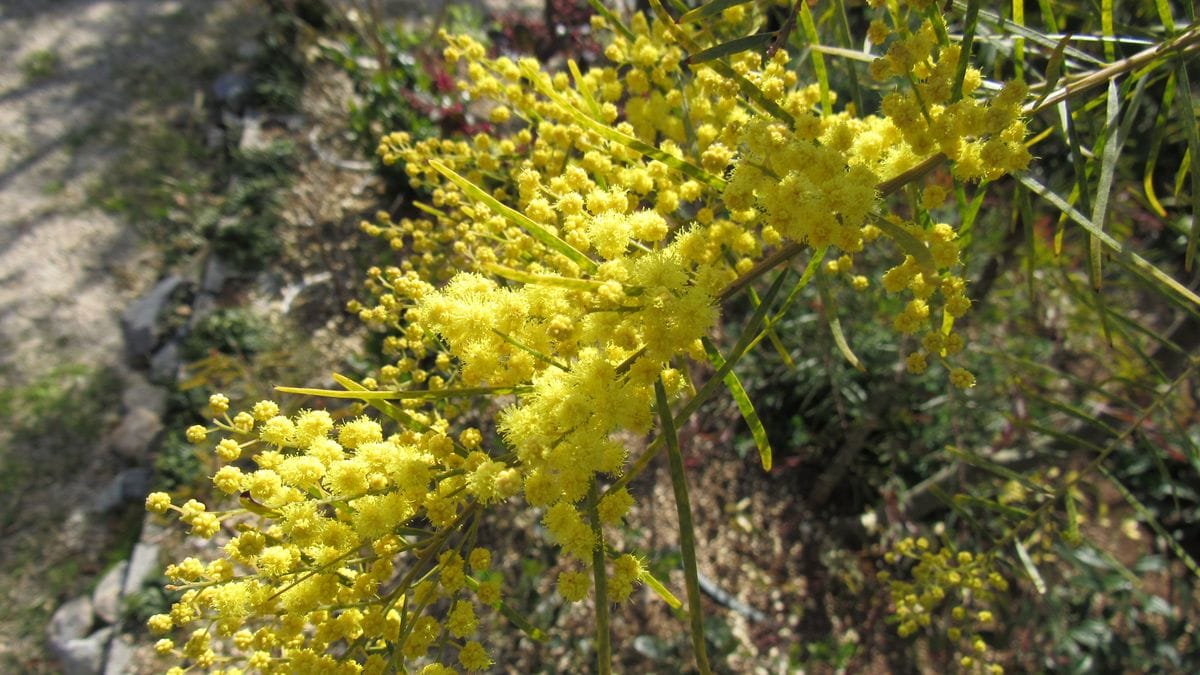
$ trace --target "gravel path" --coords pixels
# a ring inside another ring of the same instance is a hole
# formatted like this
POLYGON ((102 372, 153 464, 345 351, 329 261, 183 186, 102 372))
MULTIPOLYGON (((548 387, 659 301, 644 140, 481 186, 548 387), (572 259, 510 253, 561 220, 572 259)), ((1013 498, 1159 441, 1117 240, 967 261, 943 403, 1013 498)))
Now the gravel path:
MULTIPOLYGON (((178 109, 192 107, 207 94, 223 56, 254 24, 244 20, 255 4, 225 0, 0 0, 0 393, 9 393, 63 366, 75 364, 94 371, 121 367, 123 347, 119 318, 126 306, 155 282, 161 273, 161 256, 124 217, 99 208, 106 196, 99 187, 127 160, 128 129, 165 126, 178 109)), ((103 571, 105 550, 93 550, 107 524, 77 518, 120 467, 120 461, 102 447, 69 449, 79 459, 61 473, 36 470, 0 503, 7 528, 0 544, 0 672, 55 672, 59 667, 44 651, 45 620, 66 594, 86 589, 87 577, 103 571)), ((34 446, 19 459, 37 468, 40 454, 52 458, 68 449, 34 446)), ((0 430, 0 459, 15 446, 8 428, 0 430)))
POLYGON ((114 131, 136 120, 155 119, 206 94, 209 82, 186 80, 199 74, 197 64, 209 62, 236 31, 238 4, 227 0, 6 0, 0 4, 0 375, 22 381, 62 361, 101 365, 117 363, 121 347, 118 315, 127 302, 154 281, 154 255, 138 238, 131 226, 97 207, 104 194, 93 194, 102 177, 123 159, 124 149, 114 131))

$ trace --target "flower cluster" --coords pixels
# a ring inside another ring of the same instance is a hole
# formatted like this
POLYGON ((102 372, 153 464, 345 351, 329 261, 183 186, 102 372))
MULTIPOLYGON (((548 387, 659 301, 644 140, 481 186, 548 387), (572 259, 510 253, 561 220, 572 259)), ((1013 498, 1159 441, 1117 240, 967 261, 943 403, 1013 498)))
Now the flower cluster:
MULTIPOLYGON (((216 429, 227 435, 214 450, 224 464, 212 478, 218 490, 239 498, 243 508, 211 513, 194 500, 176 507, 166 493, 152 493, 145 503, 152 512, 176 511, 197 536, 213 537, 223 522, 237 533, 224 546, 225 558, 205 564, 192 557, 168 567, 166 574, 184 594, 168 614, 154 616, 149 623, 155 633, 202 624, 182 646, 166 638, 158 643, 159 652, 175 654, 205 668, 235 664, 239 659, 214 653, 213 638, 228 639, 241 654, 246 667, 267 672, 385 672, 391 665, 373 646, 383 641, 410 659, 422 658, 435 643, 457 645, 460 665, 469 670, 484 670, 491 661, 476 640, 476 608, 500 606, 499 582, 482 578, 490 566, 491 552, 480 547, 468 552, 460 528, 478 513, 471 505, 509 498, 521 485, 513 469, 497 467, 479 447, 479 432, 468 429, 456 439, 447 435, 445 423, 432 422, 426 431, 406 431, 385 437, 380 423, 364 417, 337 422, 324 410, 306 410, 288 418, 272 401, 262 401, 248 411, 214 421, 216 429), (452 607, 440 621, 431 609, 444 605, 452 607), (277 617, 272 623, 251 629, 259 617, 277 617), (238 461, 245 450, 253 450, 250 467, 238 461), (396 566, 407 560, 410 568, 401 577, 396 566), (260 517, 258 526, 246 520, 247 513, 260 517)), ((202 427, 192 440, 203 441, 207 430, 202 427)))
POLYGON ((961 653, 960 664, 966 671, 977 667, 994 675, 1003 674, 1003 667, 989 661, 989 648, 981 632, 991 629, 995 619, 989 607, 996 601, 996 594, 1007 590, 1009 583, 994 569, 991 557, 976 555, 968 551, 955 552, 948 546, 938 548, 924 537, 901 539, 885 556, 886 563, 894 565, 911 564, 911 581, 900 580, 884 570, 878 573, 879 579, 890 584, 894 615, 900 636, 905 637, 915 634, 918 630, 931 628, 936 620, 949 640, 957 645, 961 653), (948 616, 940 617, 948 607, 948 616))
MULTIPOLYGON (((368 301, 350 305, 366 323, 383 331, 387 363, 357 389, 383 416, 338 420, 317 409, 286 416, 269 400, 232 415, 225 396, 209 402, 215 423, 187 430, 189 441, 205 444, 217 432, 215 487, 239 501, 239 508, 213 512, 194 500, 177 507, 166 494, 150 495, 147 509, 177 512, 197 536, 213 537, 223 525, 235 533, 218 561, 184 560, 167 571, 184 595, 170 612, 150 620, 156 632, 199 626, 181 646, 165 637, 159 648, 201 666, 281 672, 378 672, 452 652, 467 671, 485 670, 491 660, 475 636, 479 609, 504 607, 498 584, 487 574, 491 553, 473 546, 479 514, 490 505, 517 497, 544 512, 542 523, 569 563, 556 584, 564 600, 583 601, 605 580, 603 601, 624 601, 648 574, 641 558, 608 546, 604 529, 619 526, 634 501, 628 490, 602 488, 629 470, 623 433, 649 434, 662 392, 672 401, 695 392, 685 374, 687 359, 709 362, 702 341, 720 319, 719 299, 751 278, 766 255, 793 247, 832 257, 826 268, 860 291, 871 286, 870 270, 851 275, 858 254, 873 246, 903 259, 879 278, 886 291, 912 295, 894 325, 901 334, 923 333, 922 351, 907 357, 910 371, 923 372, 929 358, 945 361, 964 347, 951 324, 969 308, 954 227, 887 213, 878 187, 943 151, 963 177, 992 177, 970 168, 971 157, 1009 153, 999 166, 1014 169, 1024 128, 1015 114, 1022 90, 1008 87, 993 102, 976 101, 978 73, 957 102, 942 90, 959 59, 952 46, 933 44, 928 28, 898 33, 878 74, 907 78, 911 92, 885 100, 883 117, 834 110, 817 86, 801 86, 787 52, 733 54, 728 72, 683 66, 690 40, 722 38, 722 27, 744 29, 749 9, 736 5, 705 31, 635 15, 628 27, 596 22, 610 64, 549 74, 532 59, 493 58, 470 37, 447 36, 446 60, 463 70, 465 92, 491 103, 495 134, 418 141, 401 131, 382 138, 378 153, 386 163, 401 163, 413 186, 429 195, 420 217, 394 219, 384 214, 362 226, 398 252, 398 265, 367 272, 368 301), (494 423, 499 439, 484 443, 484 429, 451 430, 461 398, 471 395, 512 396, 494 423), (218 656, 213 639, 228 641, 240 656, 218 656), (941 321, 929 302, 940 293, 941 321), (759 93, 752 104, 742 95, 747 86, 759 93)), ((971 373, 954 367, 950 382, 972 387, 971 373)), ((905 600, 913 630, 927 616, 905 600)), ((936 188, 928 187, 925 209, 940 202, 936 188)), ((451 672, 438 661, 421 672, 451 672)))

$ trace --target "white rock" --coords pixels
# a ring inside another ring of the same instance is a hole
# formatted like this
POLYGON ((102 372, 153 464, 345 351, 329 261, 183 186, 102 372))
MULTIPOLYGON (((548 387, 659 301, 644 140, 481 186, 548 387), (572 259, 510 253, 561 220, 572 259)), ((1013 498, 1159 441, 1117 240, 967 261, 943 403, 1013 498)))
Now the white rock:
POLYGON ((103 671, 104 675, 122 675, 130 672, 135 650, 126 636, 118 636, 110 642, 106 663, 103 671))
POLYGON ((109 442, 112 448, 119 456, 136 461, 143 459, 147 456, 153 444, 163 429, 162 419, 150 409, 138 407, 127 412, 110 437, 109 442))
POLYGON ((64 675, 99 675, 103 669, 105 651, 113 633, 113 627, 105 627, 86 637, 69 641, 56 651, 64 675))
POLYGON ((65 603, 56 610, 52 617, 47 630, 48 641, 52 647, 57 649, 59 645, 64 645, 69 641, 85 637, 93 624, 94 620, 93 602, 89 596, 81 596, 65 603))
POLYGON ((122 596, 121 590, 124 584, 126 572, 129 566, 128 561, 122 561, 105 573, 98 583, 92 595, 93 606, 96 614, 107 623, 114 624, 119 616, 122 596))
POLYGON ((135 545, 129 562, 124 584, 122 588, 122 596, 137 592, 148 578, 159 570, 159 548, 157 544, 143 542, 135 545))

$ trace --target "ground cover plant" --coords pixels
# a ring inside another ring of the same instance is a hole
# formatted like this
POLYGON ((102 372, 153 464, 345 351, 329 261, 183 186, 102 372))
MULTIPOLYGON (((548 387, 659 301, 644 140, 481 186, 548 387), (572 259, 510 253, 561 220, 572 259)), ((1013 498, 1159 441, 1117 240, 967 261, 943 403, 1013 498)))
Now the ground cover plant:
MULTIPOLYGON (((547 637, 508 596, 483 514, 505 501, 533 509, 558 553, 557 596, 591 606, 595 669, 612 670, 610 608, 644 584, 687 625, 695 670, 718 671, 703 610, 681 427, 716 395, 728 396, 749 432, 747 472, 774 469, 782 430, 851 413, 875 392, 921 391, 939 423, 899 443, 894 432, 919 426, 893 419, 866 429, 893 439, 873 445, 905 489, 902 501, 869 502, 862 529, 882 540, 874 578, 889 594, 896 635, 921 637, 962 670, 1117 668, 1151 657, 1184 668, 1191 587, 1152 592, 1087 529, 1107 503, 1089 484, 1102 482, 1190 575, 1190 481, 1197 467, 1191 343, 1199 300, 1192 270, 1200 200, 1188 159, 1199 149, 1187 66, 1200 41, 1194 18, 1169 3, 1101 14, 1097 55, 1076 47, 1046 2, 1033 14, 992 15, 975 2, 941 7, 925 2, 775 6, 723 1, 668 8, 653 0, 650 13, 621 17, 599 3, 591 26, 607 61, 550 71, 535 59, 493 55, 474 37, 447 34, 444 56, 472 101, 485 101, 491 132, 443 138, 392 131, 378 145, 383 163, 400 166, 423 199, 409 216, 383 214, 362 228, 384 242, 393 262, 370 269, 353 311, 378 332, 386 362, 365 378, 334 377, 342 389, 279 387, 280 393, 361 402, 359 413, 343 416, 264 399, 238 410, 219 393, 208 401, 212 422, 185 432, 221 462, 212 483, 228 500, 174 502, 166 492, 148 496, 150 511, 175 513, 201 538, 231 532, 218 560, 184 559, 166 570, 181 599, 147 623, 183 669, 301 672, 484 671, 496 664, 479 631, 488 613, 535 642, 547 637), (678 523, 680 588, 642 551, 620 547, 620 532, 638 496, 630 486, 660 454, 666 456, 678 523), (829 377, 833 410, 808 397, 788 421, 755 406, 771 389, 744 371, 775 358, 787 368, 829 377), (1061 618, 1097 609, 1105 617, 1023 634, 1017 592, 1061 618), (1091 566, 1100 606, 1063 609, 1085 597, 1048 584, 1072 564, 1091 566), (1133 193, 1163 224, 1157 241, 1118 218, 1133 193), (1140 128, 1152 129, 1150 161, 1122 163, 1122 146, 1140 128), (1170 198, 1159 197, 1155 168, 1176 156, 1170 198), (820 340, 841 362, 796 360, 820 340), (1003 338, 1011 331, 1058 334, 1016 345, 1003 338), (1126 25, 1150 37, 1116 39, 1126 25)), ((878 466, 838 453, 846 468, 809 485, 813 503, 825 503, 851 470, 880 483, 878 466)), ((848 659, 839 642, 807 652, 828 662, 848 659)), ((1133 567, 1167 569, 1162 555, 1133 567)))

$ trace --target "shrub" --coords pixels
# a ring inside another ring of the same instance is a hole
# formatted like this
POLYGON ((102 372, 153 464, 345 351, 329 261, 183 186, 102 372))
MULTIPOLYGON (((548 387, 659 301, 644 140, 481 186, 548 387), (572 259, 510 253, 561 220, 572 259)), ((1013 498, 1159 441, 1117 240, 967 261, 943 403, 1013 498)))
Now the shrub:
MULTIPOLYGON (((203 668, 226 662, 264 670, 347 672, 487 670, 493 659, 477 638, 480 612, 496 612, 535 641, 546 637, 505 600, 479 520, 487 508, 518 497, 535 510, 562 559, 555 589, 565 602, 593 602, 598 672, 611 671, 609 608, 644 583, 674 608, 683 606, 640 552, 617 549, 615 536, 635 498, 627 487, 657 453, 667 454, 676 503, 688 622, 697 669, 710 672, 679 426, 724 385, 750 428, 763 469, 773 466, 770 436, 733 367, 760 344, 776 345, 807 288, 815 289, 819 319, 838 353, 855 369, 864 369, 839 319, 853 294, 882 293, 871 309, 901 346, 893 365, 914 375, 937 369, 959 395, 976 386, 960 328, 972 305, 962 263, 987 186, 1028 164, 1026 114, 1039 108, 1022 82, 990 83, 968 61, 976 19, 968 16, 962 44, 950 40, 945 15, 925 1, 872 8, 869 40, 883 49, 868 70, 882 101, 871 114, 862 82, 839 110, 821 51, 810 51, 817 82, 800 83, 788 41, 795 26, 809 43, 819 36, 806 2, 773 33, 749 35, 763 17, 755 6, 712 4, 675 19, 655 0, 655 18, 637 14, 626 25, 606 11, 594 22, 610 64, 546 73, 534 59, 493 58, 471 37, 447 36, 446 61, 461 68, 471 97, 490 100, 494 133, 459 139, 421 139, 401 130, 385 136, 378 150, 385 164, 402 162, 413 186, 429 195, 415 218, 380 218, 363 226, 401 257, 396 266, 368 270, 365 299, 351 308, 382 334, 389 362, 361 382, 337 375, 343 391, 281 387, 282 392, 363 401, 373 413, 339 421, 320 409, 281 415, 279 404, 265 399, 240 412, 214 395, 212 424, 188 428, 188 441, 212 450, 222 463, 212 483, 240 503, 229 510, 152 493, 148 509, 177 512, 195 535, 213 538, 230 517, 241 523, 220 560, 183 560, 166 571, 183 595, 168 612, 149 619, 153 631, 194 628, 182 645, 166 640, 160 648, 203 668), (487 399, 503 409, 486 423, 471 426, 462 413, 470 399, 487 399), (725 349, 709 337, 718 324, 738 335, 725 349), (740 323, 724 311, 734 298, 746 298, 740 323), (698 365, 713 369, 711 380, 695 383, 689 374, 698 365), (926 177, 948 163, 950 187, 926 177)), ((898 540, 886 557, 897 630, 903 636, 941 627, 961 667, 1002 670, 987 639, 1010 584, 1000 546, 981 551, 917 535, 898 540)), ((1011 499, 977 496, 958 509, 995 508, 1005 515, 994 541, 1016 544, 1028 571, 1035 565, 1021 540, 1063 495, 1070 513, 1077 475, 1059 484, 1009 476, 1028 492, 1011 499)), ((953 447, 946 452, 1007 476, 996 464, 953 447)), ((1046 531, 1070 541, 1071 525, 1046 531)))

